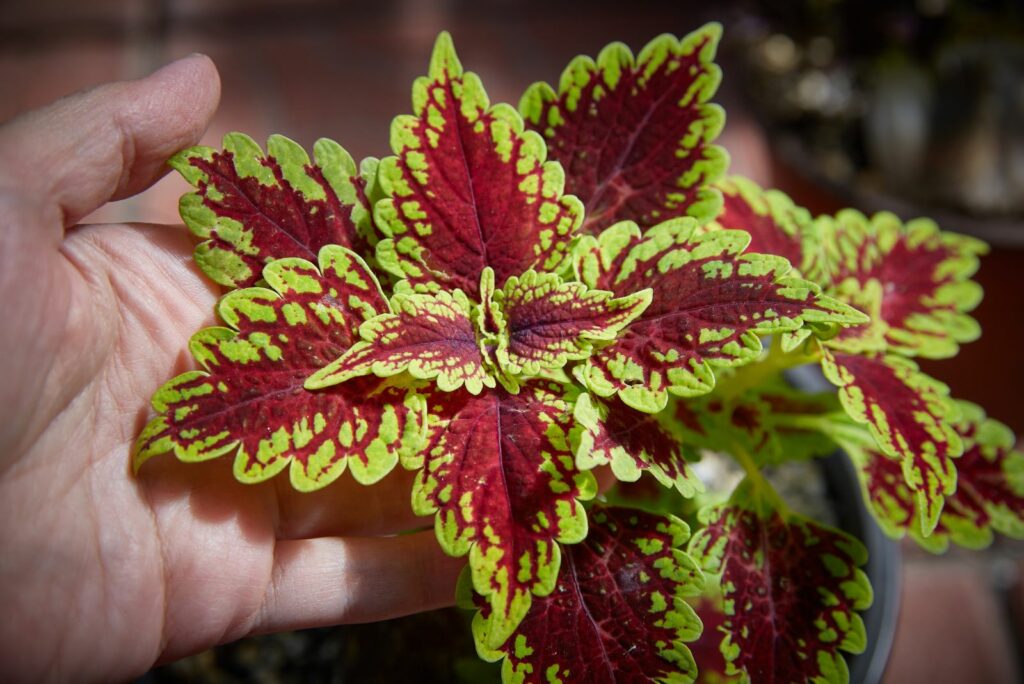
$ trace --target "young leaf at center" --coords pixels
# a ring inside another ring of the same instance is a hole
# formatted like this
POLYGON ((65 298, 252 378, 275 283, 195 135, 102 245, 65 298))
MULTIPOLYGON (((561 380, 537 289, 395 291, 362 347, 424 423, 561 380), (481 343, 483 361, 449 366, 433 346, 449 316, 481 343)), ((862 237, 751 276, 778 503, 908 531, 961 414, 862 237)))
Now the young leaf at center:
POLYGON ((434 295, 396 294, 391 301, 392 313, 385 313, 366 322, 360 327, 361 340, 334 361, 311 376, 305 384, 310 390, 328 387, 370 373, 387 378, 407 370, 416 379, 436 379, 437 386, 444 391, 454 391, 464 386, 470 393, 479 394, 484 387, 495 387, 495 380, 488 372, 471 318, 471 304, 463 292, 457 290, 434 295))
MULTIPOLYGON (((540 273, 530 270, 520 276, 511 276, 500 290, 494 291, 492 285, 481 288, 486 293, 494 292, 484 306, 490 308, 489 315, 502 328, 497 332, 500 342, 496 350, 497 360, 504 370, 511 375, 537 375, 542 369, 557 370, 568 362, 589 356, 592 342, 613 340, 622 328, 641 314, 650 301, 650 290, 644 290, 619 298, 606 291, 589 289, 580 282, 566 282, 554 273, 540 273)), ((493 279, 493 273, 488 269, 483 277, 493 279)))

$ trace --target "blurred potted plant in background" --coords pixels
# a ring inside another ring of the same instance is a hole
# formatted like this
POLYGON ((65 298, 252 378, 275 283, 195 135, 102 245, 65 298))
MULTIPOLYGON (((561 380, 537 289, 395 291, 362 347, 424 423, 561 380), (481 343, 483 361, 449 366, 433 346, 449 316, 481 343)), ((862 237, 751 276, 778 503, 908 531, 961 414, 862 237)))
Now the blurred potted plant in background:
MULTIPOLYGON (((972 280, 984 243, 940 230, 933 222, 846 211, 816 218, 781 194, 726 174, 728 156, 716 143, 725 112, 711 101, 722 75, 713 59, 722 29, 713 23, 683 38, 660 35, 635 55, 619 42, 569 64, 556 87, 535 83, 516 107, 490 103, 478 76, 463 69, 447 33, 439 36, 427 74, 413 84, 413 114, 396 117, 391 132, 392 157, 356 161, 335 141, 320 139, 312 157, 287 138, 272 135, 265 150, 243 134, 228 134, 221 150, 197 146, 170 161, 197 190, 182 197, 181 216, 198 238, 196 264, 228 292, 217 307, 224 326, 200 330, 189 345, 201 368, 175 377, 154 395, 154 416, 138 438, 134 467, 167 452, 187 462, 231 456, 238 480, 257 483, 285 472, 298 490, 320 489, 346 474, 369 486, 399 466, 417 472, 410 500, 416 513, 431 516, 444 551, 469 559, 458 593, 473 615, 475 649, 485 660, 500 661, 504 681, 692 681, 717 666, 696 660, 691 649, 706 617, 705 643, 721 653, 720 675, 762 681, 847 681, 846 653, 862 653, 872 639, 860 614, 873 603, 866 546, 854 536, 809 516, 789 496, 788 469, 845 448, 855 465, 836 499, 851 507, 859 489, 890 536, 910 535, 930 548, 983 545, 995 531, 1023 535, 1021 460, 1006 429, 917 369, 914 358, 948 358, 980 332, 968 313, 981 298, 972 280), (599 494, 593 470, 606 467, 619 482, 654 484, 655 495, 599 494), (790 386, 784 372, 818 365, 838 392, 815 392, 790 386), (708 479, 732 490, 707 500, 708 479)), ((814 474, 798 476, 796 490, 818 485, 814 474)))
POLYGON ((994 243, 1019 246, 1024 244, 1024 75, 1024 18, 1017 3, 944 0, 909 0, 893 3, 755 3, 735 37, 747 77, 742 81, 749 100, 773 134, 772 139, 783 160, 793 171, 825 185, 842 200, 862 207, 894 209, 900 215, 935 215, 941 222, 994 243))

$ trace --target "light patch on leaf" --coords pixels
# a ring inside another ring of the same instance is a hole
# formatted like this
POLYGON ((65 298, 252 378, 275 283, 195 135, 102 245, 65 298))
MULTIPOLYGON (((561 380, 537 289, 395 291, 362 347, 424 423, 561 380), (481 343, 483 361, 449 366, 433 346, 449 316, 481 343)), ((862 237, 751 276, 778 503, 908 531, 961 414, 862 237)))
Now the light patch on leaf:
POLYGON ((567 282, 554 273, 540 273, 530 270, 520 276, 510 277, 503 287, 485 300, 484 305, 497 330, 496 358, 503 369, 509 375, 536 375, 543 370, 557 370, 571 360, 580 360, 590 355, 594 343, 613 340, 623 327, 640 315, 650 300, 650 291, 640 291, 617 299, 608 291, 590 289, 580 282, 567 282))

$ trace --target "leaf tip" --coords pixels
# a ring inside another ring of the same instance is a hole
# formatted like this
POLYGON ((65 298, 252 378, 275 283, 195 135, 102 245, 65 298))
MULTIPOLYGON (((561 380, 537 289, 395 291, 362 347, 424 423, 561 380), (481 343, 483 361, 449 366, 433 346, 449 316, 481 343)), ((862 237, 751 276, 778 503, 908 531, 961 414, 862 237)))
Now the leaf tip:
POLYGON ((429 75, 432 79, 443 80, 453 77, 462 76, 463 68, 455 50, 454 44, 451 34, 446 30, 439 33, 435 42, 430 62, 429 75))

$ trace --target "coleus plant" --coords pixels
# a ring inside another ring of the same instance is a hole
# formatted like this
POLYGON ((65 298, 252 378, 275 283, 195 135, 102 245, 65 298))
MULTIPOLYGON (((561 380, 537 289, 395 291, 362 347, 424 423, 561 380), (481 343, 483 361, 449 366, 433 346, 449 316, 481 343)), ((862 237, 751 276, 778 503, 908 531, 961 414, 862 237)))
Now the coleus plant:
POLYGON ((1024 460, 1007 429, 920 371, 912 359, 949 357, 980 332, 968 313, 981 298, 971 278, 985 245, 920 219, 904 224, 890 214, 813 217, 782 194, 726 174, 728 157, 714 142, 724 123, 724 110, 710 102, 722 75, 713 60, 722 29, 712 23, 680 39, 660 35, 635 55, 620 42, 569 63, 557 86, 533 84, 516 107, 490 103, 479 77, 463 69, 447 33, 438 38, 427 74, 413 84, 413 112, 393 120, 390 157, 355 162, 339 144, 321 138, 310 156, 292 140, 272 135, 265 149, 241 133, 228 134, 220 150, 194 146, 169 161, 196 189, 181 199, 181 216, 199 240, 194 260, 210 278, 227 289, 216 310, 225 325, 196 332, 189 346, 200 368, 172 378, 153 396, 154 415, 137 440, 133 467, 168 451, 184 462, 231 456, 238 480, 259 483, 284 471, 302 492, 324 488, 347 471, 369 486, 400 466, 417 472, 410 501, 417 514, 433 516, 438 541, 448 554, 469 557, 460 593, 477 612, 472 624, 480 656, 501 661, 504 681, 693 682, 700 672, 689 647, 703 630, 692 604, 721 606, 711 638, 720 645, 719 675, 761 682, 842 682, 849 678, 843 654, 862 651, 868 638, 859 614, 872 600, 861 542, 787 508, 762 471, 785 461, 813 459, 843 447, 857 463, 869 507, 892 536, 908 534, 930 549, 987 544, 993 530, 1024 537, 1024 460), (734 493, 700 511, 695 534, 673 511, 633 510, 605 502, 593 471, 603 467, 626 483, 647 476, 677 494, 659 499, 680 502, 705 490, 692 464, 709 450, 734 457, 746 475, 734 493), (809 394, 783 382, 783 370, 818 363, 839 394, 809 394))

